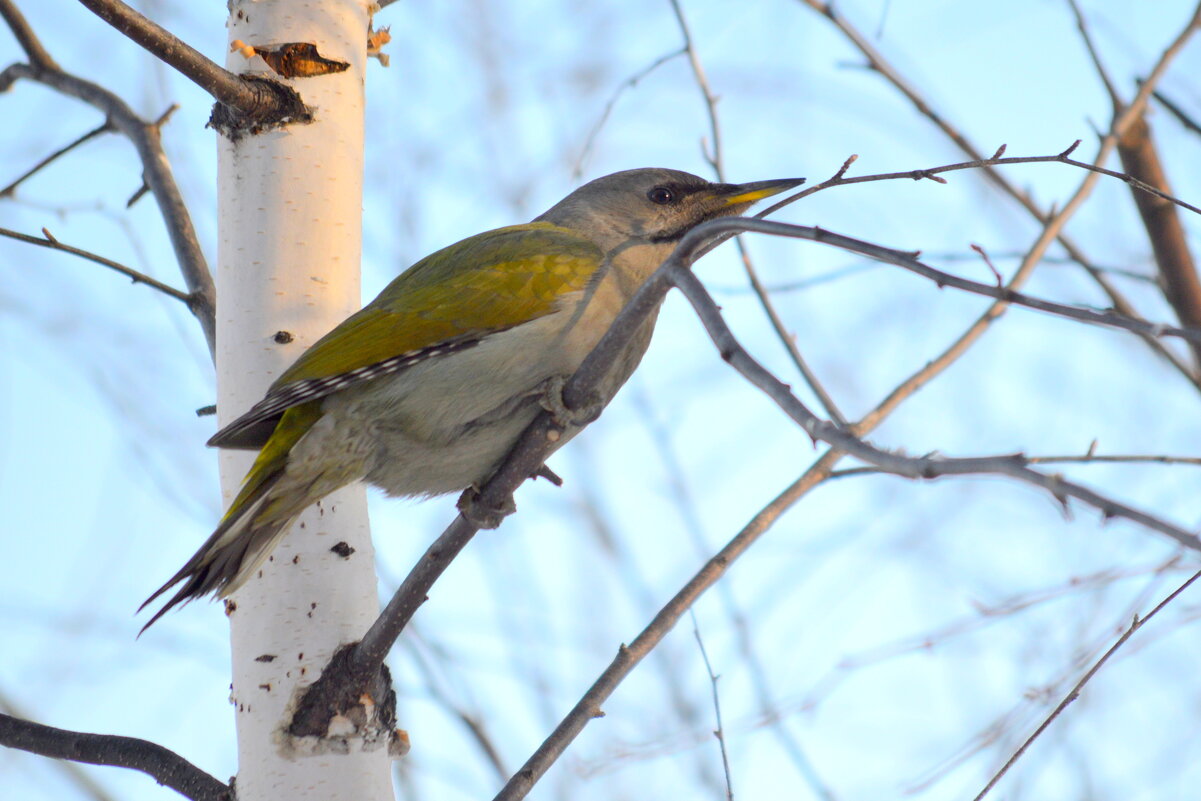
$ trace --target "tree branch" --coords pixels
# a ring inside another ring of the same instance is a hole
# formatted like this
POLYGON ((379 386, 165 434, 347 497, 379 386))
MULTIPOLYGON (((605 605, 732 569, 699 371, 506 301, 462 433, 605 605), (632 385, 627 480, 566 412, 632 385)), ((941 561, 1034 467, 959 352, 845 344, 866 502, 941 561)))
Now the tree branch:
POLYGON ((1195 573, 1165 598, 1145 616, 1140 619, 1137 615, 1122 635, 1088 670, 1040 725, 1011 756, 972 801, 982 801, 1032 744, 1070 704, 1078 698, 1083 688, 1115 653, 1145 624, 1192 585, 1201 575, 1200 571, 1195 573))
MULTIPOLYGON (((1148 197, 1146 192, 1131 192, 1144 226, 1161 276, 1163 292, 1182 324, 1189 326, 1201 326, 1201 282, 1178 214, 1161 200, 1170 193, 1170 187, 1153 139, 1144 108, 1118 136, 1117 149, 1124 170, 1138 186, 1131 182, 1132 188, 1154 187, 1160 199, 1148 197)), ((1123 113, 1125 106, 1102 62, 1089 32, 1085 18, 1076 0, 1067 0, 1096 70, 1110 98, 1115 119, 1123 113)), ((1201 367, 1201 345, 1193 345, 1195 364, 1201 367)), ((1195 15, 1192 25, 1196 25, 1198 19, 1195 15)))
MULTIPOLYGON (((926 117, 963 152, 977 160, 983 159, 983 153, 943 115, 938 112, 883 56, 860 31, 836 10, 834 4, 820 0, 797 0, 830 21, 865 57, 870 67, 892 84, 914 107, 919 113, 926 117)), ((1116 310, 1131 317, 1139 316, 1131 304, 1108 280, 1103 274, 1095 269, 1088 258, 1069 236, 1060 230, 1056 238, 1070 257, 1084 268, 1101 289, 1109 296, 1116 310)), ((1030 195, 1013 184, 997 170, 987 169, 984 176, 1016 201, 1040 222, 1046 222, 1054 215, 1043 210, 1030 195)), ((1147 81, 1152 91, 1172 59, 1196 29, 1201 9, 1200 5, 1192 19, 1162 54, 1147 81)), ((1201 376, 1182 362, 1160 342, 1152 337, 1144 336, 1143 341, 1169 362, 1201 390, 1201 376)), ((1137 106, 1140 114, 1148 95, 1147 86, 1142 85, 1134 101, 1121 118, 1114 118, 1110 133, 1102 143, 1102 150, 1107 152, 1108 146, 1121 131, 1132 109, 1137 106)))
MULTIPOLYGON (((748 549, 785 511, 826 478, 844 453, 834 447, 825 453, 799 478, 759 513, 689 580, 630 644, 619 649, 618 654, 556 728, 498 794, 493 801, 517 801, 525 796, 539 779, 590 721, 601 714, 600 706, 641 660, 660 642, 704 591, 718 581, 732 562, 748 549)), ((900 385, 873 410, 849 429, 861 435, 872 429, 914 391, 948 366, 1004 312, 1007 304, 999 300, 946 351, 900 385)), ((1038 259, 1038 255, 1066 220, 1082 195, 1078 192, 1077 197, 1048 222, 1043 233, 1013 281, 1023 281, 1038 259)), ((655 282, 670 268, 689 240, 686 236, 674 255, 650 280, 655 282)), ((640 299, 641 290, 614 324, 610 334, 628 323, 627 314, 640 299)), ((710 229, 745 223, 746 219, 731 218, 704 224, 710 229)), ((607 335, 590 355, 589 361, 606 347, 611 335, 607 335)))
MULTIPOLYGON (((778 339, 801 376, 831 419, 840 424, 846 422, 844 417, 834 401, 803 357, 792 333, 787 330, 755 268, 747 247, 741 237, 734 238, 749 283, 778 339)), ((726 182, 721 129, 717 109, 718 98, 712 90, 694 44, 688 23, 679 0, 669 0, 684 43, 683 51, 687 54, 691 70, 705 106, 712 140, 709 151, 705 152, 702 139, 702 151, 719 181, 726 182)), ((765 211, 760 216, 768 216, 765 211)))
MULTIPOLYGON (((34 58, 31 54, 31 62, 12 64, 0 72, 0 91, 6 90, 17 80, 23 78, 41 83, 93 106, 105 114, 106 120, 133 143, 142 165, 144 181, 154 195, 187 287, 189 308, 200 324, 211 354, 215 351, 215 316, 216 290, 188 211, 162 147, 160 130, 157 124, 143 120, 118 96, 99 85, 64 72, 49 58, 34 58)), ((0 13, 14 30, 28 53, 41 52, 40 44, 11 0, 0 0, 0 13)))
POLYGON ((114 127, 106 120, 103 124, 82 135, 70 143, 58 149, 42 159, 24 173, 15 179, 11 183, 0 190, 0 198, 12 197, 19 185, 50 164, 55 160, 103 133, 114 131, 114 127))
MULTIPOLYGON (((1029 468, 1021 455, 956 458, 930 457, 914 458, 879 449, 854 436, 845 429, 816 417, 791 393, 790 389, 752 358, 736 340, 721 317, 720 310, 696 277, 677 260, 669 260, 664 269, 690 302, 725 360, 749 381, 759 388, 812 437, 823 440, 838 450, 861 459, 887 472, 913 479, 930 479, 952 475, 1004 475, 1044 489, 1062 504, 1072 497, 1098 509, 1105 519, 1122 517, 1164 534, 1189 548, 1201 552, 1201 539, 1192 533, 1055 475, 1047 475, 1029 468)), ((758 225, 741 229, 768 231, 759 225, 780 225, 761 221, 753 221, 758 225)), ((716 220, 706 225, 731 222, 747 223, 751 220, 716 220)))
POLYGON ((661 66, 686 52, 682 48, 661 56, 639 71, 626 78, 611 95, 605 105, 597 121, 587 136, 572 170, 573 178, 578 179, 582 176, 584 162, 589 156, 597 138, 602 130, 621 96, 626 90, 634 88, 645 78, 661 66))
POLYGON ((10 0, 3 0, 0 4, 0 16, 4 19, 33 66, 48 70, 60 70, 59 66, 44 47, 24 17, 10 0))
POLYGON ((272 85, 290 91, 285 85, 256 81, 249 81, 223 68, 159 25, 118 0, 79 0, 79 2, 117 30, 203 89, 219 102, 254 118, 269 117, 287 107, 281 100, 281 92, 272 85))
POLYGON ((192 296, 122 264, 91 252, 67 245, 52 237, 48 230, 43 229, 44 239, 0 227, 0 235, 38 246, 75 255, 102 265, 126 276, 136 283, 142 283, 191 306, 192 296))
MULTIPOLYGON (((1201 326, 1201 283, 1179 214, 1163 199, 1171 189, 1151 133, 1150 124, 1141 115, 1118 140, 1118 151, 1124 170, 1130 175, 1133 198, 1142 220, 1161 278, 1164 295, 1182 324, 1188 326, 1201 326), (1144 191, 1135 191, 1148 186, 1156 187, 1153 198, 1144 191)), ((1195 364, 1201 365, 1201 345, 1193 344, 1195 364)))
POLYGON ((231 788, 163 746, 137 738, 76 732, 42 725, 0 713, 0 744, 43 756, 92 764, 128 768, 146 773, 162 785, 169 787, 193 801, 233 801, 234 796, 231 788))
POLYGON ((1200 215, 1201 208, 1178 198, 1158 187, 1139 180, 1135 176, 1071 158, 1072 154, 1082 142, 1077 140, 1060 154, 1045 156, 1009 157, 1002 156, 1007 146, 1001 145, 992 157, 934 167, 898 172, 850 177, 846 177, 846 172, 858 156, 851 156, 832 177, 818 184, 806 188, 774 204, 755 216, 765 216, 788 204, 833 187, 869 182, 904 179, 919 180, 932 180, 942 184, 947 182, 939 176, 943 173, 975 169, 989 169, 1000 166, 1037 163, 1059 163, 1118 179, 1140 192, 1153 196, 1161 201, 1179 206, 1200 215))
MULTIPOLYGON (((956 459, 907 457, 875 448, 856 437, 849 430, 816 418, 785 386, 749 356, 733 338, 711 299, 687 267, 715 236, 752 231, 834 243, 819 229, 747 218, 724 218, 699 225, 685 236, 673 254, 636 293, 563 389, 563 399, 569 408, 580 408, 639 325, 673 286, 679 286, 692 303, 723 357, 785 410, 807 433, 832 445, 834 450, 759 516, 682 589, 629 648, 623 648, 613 662, 550 737, 497 796, 497 801, 521 798, 590 719, 619 682, 660 639, 699 594, 718 579, 733 558, 747 548, 794 499, 824 477, 841 453, 851 454, 887 472, 919 480, 951 475, 1000 474, 1040 487, 1064 503, 1070 496, 1099 509, 1106 518, 1123 517, 1162 533, 1195 550, 1201 550, 1201 542, 1194 534, 1055 475, 1045 475, 1029 468, 1019 455, 956 459)), ((352 645, 347 662, 356 666, 352 674, 327 668, 319 682, 337 683, 370 674, 404 625, 421 603, 433 581, 479 528, 460 515, 429 550, 368 633, 370 649, 352 645), (383 620, 396 611, 405 617, 383 620)), ((538 468, 563 430, 546 412, 532 422, 497 473, 479 491, 479 502, 500 509, 520 484, 538 468)), ((853 251, 862 252, 855 240, 838 238, 853 251)))

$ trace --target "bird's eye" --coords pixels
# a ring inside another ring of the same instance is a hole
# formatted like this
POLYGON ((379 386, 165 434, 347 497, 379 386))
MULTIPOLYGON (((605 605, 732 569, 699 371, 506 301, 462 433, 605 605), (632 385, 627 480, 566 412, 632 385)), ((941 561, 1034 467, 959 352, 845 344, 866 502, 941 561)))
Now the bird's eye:
POLYGON ((653 203, 660 205, 666 205, 672 203, 676 198, 675 193, 669 188, 662 186, 657 186, 649 191, 647 197, 653 203))

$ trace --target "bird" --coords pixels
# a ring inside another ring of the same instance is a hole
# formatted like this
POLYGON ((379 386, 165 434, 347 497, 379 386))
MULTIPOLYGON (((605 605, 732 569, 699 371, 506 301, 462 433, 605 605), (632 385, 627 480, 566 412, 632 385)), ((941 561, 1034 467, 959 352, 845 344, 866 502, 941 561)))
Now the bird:
MULTIPOLYGON (((176 605, 207 595, 229 596, 252 576, 305 508, 345 485, 362 479, 393 496, 430 497, 481 486, 495 471, 526 428, 598 342, 622 308, 690 230, 704 221, 743 213, 756 202, 802 184, 803 179, 781 179, 738 184, 716 183, 676 169, 644 168, 617 172, 586 183, 530 222, 474 235, 425 257, 397 276, 377 297, 309 347, 268 389, 263 399, 208 440, 209 446, 259 451, 236 496, 207 542, 139 608, 139 612, 176 585, 180 588, 154 614, 143 631, 176 605)), ((599 386, 596 406, 607 404, 633 372, 649 345, 658 309, 644 321, 599 386)), ((580 427, 570 426, 554 445, 565 444, 580 427)))

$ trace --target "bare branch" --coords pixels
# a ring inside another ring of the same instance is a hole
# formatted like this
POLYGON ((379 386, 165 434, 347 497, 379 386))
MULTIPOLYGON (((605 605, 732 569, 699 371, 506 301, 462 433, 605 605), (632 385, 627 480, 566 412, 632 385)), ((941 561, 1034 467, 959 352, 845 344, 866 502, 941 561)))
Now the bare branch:
MULTIPOLYGON (((162 147, 159 123, 149 123, 138 116, 120 97, 98 85, 62 71, 51 60, 43 61, 31 58, 31 64, 12 64, 0 72, 0 90, 7 89, 15 81, 22 78, 36 81, 91 105, 104 113, 107 122, 133 142, 142 165, 144 181, 154 195, 188 290, 189 308, 200 324, 211 354, 215 349, 215 316, 216 290, 188 211, 162 147)), ((15 30, 22 30, 33 48, 37 41, 11 0, 0 0, 0 12, 15 30)))
MULTIPOLYGON (((850 433, 871 428, 906 396, 957 357, 1011 302, 1028 301, 1047 311, 1069 310, 1065 316, 1095 322, 1122 318, 1117 325, 1150 334, 1190 337, 1200 333, 1174 329, 1028 298, 1010 288, 1025 278, 1070 216, 1086 198, 1099 173, 1089 174, 1070 201, 1047 224, 1008 288, 965 282, 959 286, 998 299, 983 317, 940 358, 899 387, 861 422, 849 430, 817 419, 783 385, 750 358, 729 336, 705 321, 720 343, 720 351, 783 407, 808 433, 835 446, 784 495, 727 547, 740 552, 793 501, 824 477, 843 453, 850 453, 895 474, 916 478, 985 473, 1002 474, 1045 489, 1061 502, 1072 496, 1101 510, 1106 517, 1122 516, 1171 536, 1189 547, 1201 549, 1195 535, 1058 477, 1032 471, 1018 456, 965 459, 913 459, 874 448, 850 433)), ((644 284, 564 388, 563 397, 568 408, 580 408, 630 336, 675 283, 693 298, 703 298, 703 291, 684 267, 716 243, 746 229, 820 241, 918 269, 923 275, 939 277, 910 255, 809 228, 753 219, 729 218, 700 225, 686 236, 670 259, 644 284)), ((402 587, 372 629, 370 647, 353 649, 342 663, 356 665, 353 674, 366 675, 388 649, 437 576, 479 527, 461 515, 431 548, 415 570, 415 580, 402 587)), ((598 705, 646 653, 631 646, 622 653, 519 773, 515 775, 498 798, 521 798, 597 711, 598 705)), ((540 416, 527 429, 498 472, 480 490, 476 501, 486 508, 502 509, 519 483, 534 474, 563 429, 547 415, 540 416)), ((695 597, 717 579, 728 563, 725 549, 656 618, 635 643, 649 651, 695 597)), ((724 326, 713 302, 697 302, 702 319, 710 313, 724 326)), ((347 679, 330 666, 321 679, 336 684, 347 679)), ((1043 161, 1068 159, 1072 147, 1055 157, 1037 157, 1043 161)), ((1106 143, 1097 158, 1112 150, 1112 143, 1106 143)), ((851 159, 835 177, 841 179, 851 159)), ((963 281, 943 275, 947 283, 963 281)), ((909 172, 908 178, 928 176, 909 172)))
POLYGON ((697 643, 710 684, 716 727, 713 733, 719 744, 726 786, 726 793, 727 801, 733 801, 734 797, 729 760, 721 712, 718 684, 719 676, 715 674, 704 644, 694 610, 689 610, 692 617, 694 637, 697 643))
MULTIPOLYGON (((870 66, 903 94, 921 115, 926 117, 963 152, 973 159, 982 160, 985 156, 946 117, 938 112, 883 56, 859 30, 835 10, 834 4, 820 0, 797 0, 827 18, 864 55, 870 66)), ((1121 133, 1132 109, 1142 110, 1149 93, 1143 90, 1148 88, 1152 90, 1177 52, 1195 31, 1201 11, 1200 7, 1191 20, 1162 55, 1148 79, 1149 87, 1141 84, 1139 93, 1123 115, 1114 118, 1110 133, 1102 143, 1102 154, 1108 153, 1115 136, 1121 133)), ((1094 269, 1086 254, 1061 230, 1056 236, 1070 257, 1082 266, 1096 283, 1110 298, 1116 310, 1131 317, 1139 316, 1130 302, 1098 271, 1094 269)), ((1030 195, 1009 181, 998 170, 986 169, 985 177, 1015 200, 1039 221, 1045 222, 1053 216, 1038 205, 1030 195)), ((1201 375, 1179 360, 1174 353, 1152 337, 1143 336, 1144 342, 1170 363, 1201 391, 1201 375)))
MULTIPOLYGON (((1184 128, 1196 134, 1201 134, 1201 125, 1196 121, 1177 104, 1168 98, 1166 94, 1156 89, 1152 95, 1184 128)), ((1141 80, 1139 84, 1141 87, 1141 80)))
POLYGON ((11 0, 1 0, 0 5, 0 16, 2 16, 33 66, 43 69, 52 70, 58 70, 59 66, 46 50, 24 17, 19 11, 11 0))
POLYGON ((821 471, 810 470, 787 488, 762 510, 688 581, 628 646, 621 646, 609 665, 553 731, 495 797, 493 801, 517 801, 525 797, 532 787, 590 721, 601 714, 601 705, 633 669, 661 641, 705 590, 718 581, 732 562, 748 549, 782 514, 821 480, 821 471))
MULTIPOLYGON (((1190 326, 1201 326, 1201 283, 1179 216, 1161 200, 1170 194, 1170 187, 1147 122, 1144 108, 1118 136, 1117 147, 1122 164, 1132 188, 1141 190, 1133 193, 1133 198, 1142 219, 1161 277, 1165 297, 1175 310, 1182 324, 1190 326), (1146 196, 1149 186, 1158 200, 1146 196)), ((1110 97, 1116 119, 1123 113, 1124 103, 1105 70, 1091 37, 1083 14, 1075 0, 1068 1, 1091 58, 1110 97)), ((1193 348, 1196 363, 1201 366, 1201 345, 1193 348)))
POLYGON ((831 178, 802 190, 774 204, 755 216, 765 216, 788 204, 833 187, 869 182, 905 179, 946 181, 938 177, 942 173, 976 169, 988 169, 1001 166, 1036 163, 1060 163, 1121 180, 1137 190, 1201 215, 1201 208, 1171 195, 1166 191, 1146 183, 1129 174, 1100 167, 1095 164, 1080 161, 1070 157, 1081 142, 1077 140, 1060 154, 1044 156, 980 158, 976 160, 907 171, 851 177, 845 177, 849 163, 845 163, 831 178))
MULTIPOLYGON (((816 420, 775 378, 748 357, 740 361, 737 344, 720 336, 723 357, 752 374, 747 376, 756 385, 769 387, 772 398, 791 409, 806 430, 834 445, 801 477, 762 510, 673 597, 629 646, 620 648, 616 657, 555 729, 493 800, 514 801, 523 797, 591 720, 601 714, 600 707, 630 671, 655 647, 697 598, 723 575, 728 566, 758 539, 792 504, 824 479, 843 453, 852 453, 890 471, 908 461, 907 471, 924 461, 878 451, 840 428, 816 420)), ((667 290, 664 282, 677 281, 683 290, 693 276, 683 267, 696 253, 705 250, 704 240, 733 231, 750 230, 767 231, 767 226, 800 227, 743 218, 727 218, 706 223, 687 234, 671 258, 639 290, 566 387, 563 395, 569 404, 579 402, 573 393, 579 386, 588 387, 593 374, 603 374, 605 362, 667 290)), ((1056 476, 1045 476, 1023 466, 1018 458, 940 461, 954 472, 998 471, 1047 489, 1056 497, 1073 496, 1102 509, 1104 516, 1122 515, 1167 534, 1199 551, 1201 544, 1194 535, 1132 509, 1120 505, 1056 476)), ((907 396, 954 360, 1004 310, 1005 302, 999 302, 942 355, 905 382, 850 431, 868 431, 907 396)), ((1074 206, 1070 202, 1040 237, 1041 248, 1052 239, 1074 206)), ((509 469, 531 437, 525 437, 502 469, 509 469)), ((1023 278, 1036 261, 1037 247, 1016 278, 1023 278)), ((919 478, 926 467, 939 472, 939 465, 930 462, 918 470, 919 478)), ((720 314, 710 300, 709 308, 723 327, 720 314)))
POLYGON ((1133 318, 1110 311, 1098 311, 1083 307, 1062 304, 1033 297, 1007 287, 973 281, 930 267, 917 259, 916 254, 895 250, 814 227, 800 226, 754 218, 729 218, 738 221, 741 231, 756 231, 784 237, 804 239, 831 245, 901 267, 931 280, 940 288, 949 286, 975 294, 1078 321, 1155 337, 1175 337, 1191 342, 1201 342, 1201 329, 1185 328, 1133 318))
MULTIPOLYGON (((1192 457, 1151 454, 1102 455, 1091 453, 1073 455, 1054 455, 1038 456, 1022 455, 1027 464, 1155 464, 1201 466, 1201 457, 1192 457)), ((865 466, 832 471, 829 479, 838 479, 864 475, 877 475, 883 472, 876 468, 865 466)))
POLYGON ((115 130, 111 123, 106 120, 103 124, 79 137, 72 142, 48 155, 0 191, 0 198, 11 197, 20 184, 31 177, 57 159, 101 134, 115 130))
MULTIPOLYGON (((623 649, 588 692, 497 797, 511 800, 523 797, 592 717, 599 706, 642 658, 678 620, 684 609, 720 578, 729 562, 745 550, 784 511, 825 478, 843 455, 838 449, 830 449, 799 479, 758 515, 752 525, 742 531, 681 590, 632 644, 629 649, 623 649)), ((899 385, 870 412, 849 430, 861 436, 874 428, 903 401, 949 366, 1006 311, 1008 304, 999 300, 941 354, 899 385)), ((1008 285, 1016 287, 1026 280, 1051 241, 1058 236, 1067 220, 1083 201, 1096 178, 1095 174, 1087 176, 1069 202, 1049 220, 1008 285)), ((847 160, 840 174, 850 165, 854 158, 847 160)))
MULTIPOLYGON (((741 237, 735 237, 735 243, 751 286, 775 333, 804 380, 834 422, 844 423, 845 419, 834 401, 801 354, 793 334, 786 328, 759 277, 745 243, 741 237)), ((712 141, 710 151, 704 154, 719 181, 726 182, 721 130, 717 108, 718 98, 713 92, 695 47, 688 23, 679 0, 669 0, 684 43, 683 52, 687 54, 691 70, 705 106, 712 141)))
POLYGON ((233 801, 234 796, 231 788, 163 746, 137 738, 76 732, 46 726, 0 713, 0 744, 43 756, 93 764, 128 768, 140 771, 194 801, 233 801))
POLYGON ((694 78, 706 107, 710 128, 711 141, 709 150, 703 154, 719 179, 725 181, 722 140, 719 121, 716 111, 717 98, 710 88, 707 77, 694 46, 689 27, 678 0, 669 0, 684 42, 684 51, 687 55, 694 78))
MULTIPOLYGON (((1175 311, 1182 324, 1188 326, 1201 326, 1201 284, 1183 225, 1176 210, 1163 200, 1171 189, 1146 119, 1141 116, 1119 137, 1118 150, 1124 169, 1131 177, 1128 182, 1134 190, 1133 198, 1143 222, 1162 282, 1164 295, 1175 311), (1155 186, 1154 197, 1148 197, 1146 186, 1155 186)), ((1194 345, 1194 358, 1201 366, 1201 345, 1194 345)))
POLYGON ((1101 59, 1098 51, 1094 43, 1085 18, 1077 0, 1067 0, 1070 9, 1075 19, 1079 32, 1100 79, 1111 101, 1115 114, 1123 105, 1120 96, 1101 59))
POLYGON ((1055 475, 1043 474, 1029 468, 1020 455, 949 459, 941 457, 912 458, 875 448, 841 428, 816 417, 791 393, 790 389, 754 360, 735 339, 722 319, 718 308, 699 281, 676 261, 669 261, 665 267, 674 282, 688 298, 725 360, 768 396, 813 438, 823 440, 838 450, 860 458, 887 472, 913 479, 929 479, 951 475, 988 474, 1008 476, 1044 489, 1063 504, 1070 496, 1098 509, 1105 519, 1122 517, 1164 534, 1191 549, 1201 551, 1201 539, 1192 533, 1055 475))
MULTIPOLYGON (((719 582, 716 590, 736 640, 741 669, 746 671, 762 715, 779 745, 815 798, 821 801, 834 801, 834 796, 805 748, 780 716, 771 714, 775 701, 770 686, 769 673, 755 645, 750 618, 740 606, 730 582, 719 582)), ((694 498, 688 489, 685 471, 666 428, 654 417, 649 398, 643 394, 635 397, 667 477, 669 493, 698 552, 704 554, 711 550, 694 498)), ((682 684, 668 674, 666 687, 685 724, 696 729, 698 718, 688 699, 680 696, 682 684)), ((577 485, 590 501, 585 507, 590 518, 599 521, 604 517, 590 488, 591 482, 585 475, 577 485)), ((639 585, 639 594, 649 615, 655 611, 658 601, 645 585, 639 585)), ((602 538, 608 553, 616 553, 618 541, 602 522, 596 526, 606 528, 602 538)), ((618 571, 630 581, 638 572, 627 565, 617 564, 618 571)))
MULTIPOLYGON (((116 801, 115 797, 110 794, 78 763, 66 760, 59 760, 54 764, 71 783, 77 788, 82 796, 91 801, 116 801)), ((31 716, 26 714, 0 689, 0 713, 6 714, 18 719, 27 719, 31 716)))
POLYGON ((584 144, 572 170, 573 177, 578 179, 582 175, 583 164, 592 150, 596 140, 615 107, 618 100, 626 90, 635 88, 644 78, 664 64, 685 53, 685 49, 681 48, 658 58, 642 69, 624 80, 613 93, 605 105, 599 118, 585 139, 584 144))
POLYGON ((1145 616, 1140 619, 1136 614, 1130 625, 1117 641, 1096 661, 1055 708, 1013 754, 972 801, 981 801, 1035 741, 1068 706, 1078 698, 1082 689, 1117 651, 1145 624, 1179 596, 1201 576, 1199 570, 1165 598, 1145 616))
MULTIPOLYGON (((423 604, 432 585, 479 529, 460 514, 435 541, 411 570, 379 617, 354 649, 351 664, 356 676, 365 676, 382 663, 392 645, 418 608, 423 604)), ((530 435, 528 428, 523 440, 530 435)))
POLYGON ((193 300, 192 296, 122 264, 88 251, 65 244, 52 237, 47 229, 43 229, 44 239, 0 227, 0 235, 38 246, 78 256, 109 268, 130 278, 133 282, 147 285, 190 306, 193 300))
POLYGON ((284 85, 259 81, 248 81, 221 67, 165 29, 118 0, 79 0, 79 2, 130 39, 192 81, 221 103, 253 117, 270 116, 271 112, 284 109, 280 96, 293 91, 284 85))

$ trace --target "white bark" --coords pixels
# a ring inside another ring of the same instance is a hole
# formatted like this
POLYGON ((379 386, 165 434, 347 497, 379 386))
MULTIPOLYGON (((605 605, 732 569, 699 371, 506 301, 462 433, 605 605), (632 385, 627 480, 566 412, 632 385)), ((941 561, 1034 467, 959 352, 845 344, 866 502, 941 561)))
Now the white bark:
MULTIPOLYGON (((361 0, 233 0, 228 36, 258 47, 311 41, 323 56, 351 63, 347 71, 290 81, 316 115, 315 123, 245 136, 234 144, 219 136, 218 391, 220 420, 227 423, 261 398, 268 384, 314 341, 359 307, 363 157, 363 114, 368 2, 361 0), (283 330, 293 341, 281 345, 274 336, 283 330)), ((364 490, 357 485, 334 494, 306 512, 256 578, 235 594, 231 623, 233 670, 232 698, 236 709, 239 758, 237 793, 240 801, 264 799, 381 801, 392 798, 390 756, 382 743, 364 747, 360 738, 319 743, 316 754, 303 754, 282 733, 298 688, 310 684, 339 645, 358 639, 379 610, 364 490), (329 550, 342 541, 355 550, 348 559, 329 550), (329 752, 345 743, 348 754, 329 752)), ((224 452, 221 458, 223 492, 228 504, 253 458, 253 453, 224 452)), ((258 71, 276 78, 261 61, 233 52, 227 62, 235 72, 258 71)))

